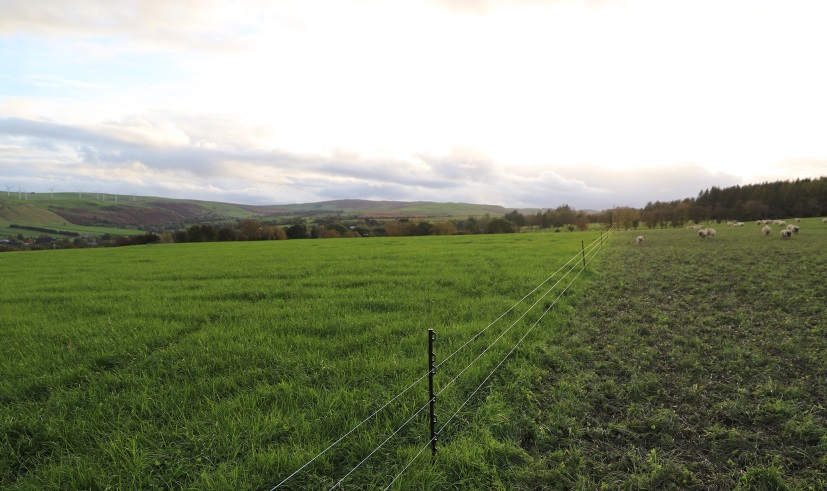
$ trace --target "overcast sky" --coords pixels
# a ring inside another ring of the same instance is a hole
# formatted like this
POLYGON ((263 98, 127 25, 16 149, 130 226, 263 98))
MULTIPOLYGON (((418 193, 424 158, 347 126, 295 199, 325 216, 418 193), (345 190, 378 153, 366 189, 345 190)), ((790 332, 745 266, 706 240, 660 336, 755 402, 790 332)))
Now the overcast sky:
POLYGON ((786 0, 384 0, 0 0, 0 185, 2 190, 106 192, 262 204, 298 203, 347 198, 467 202, 544 208, 567 204, 579 209, 597 209, 692 197, 704 188, 827 175, 827 2, 786 0))

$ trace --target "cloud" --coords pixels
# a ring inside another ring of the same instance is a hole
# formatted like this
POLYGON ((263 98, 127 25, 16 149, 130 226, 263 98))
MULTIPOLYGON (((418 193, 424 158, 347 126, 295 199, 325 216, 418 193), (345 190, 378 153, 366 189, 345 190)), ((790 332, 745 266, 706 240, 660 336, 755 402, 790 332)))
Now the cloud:
POLYGON ((439 6, 447 10, 464 14, 481 15, 486 15, 497 9, 533 6, 551 6, 565 4, 569 4, 580 5, 588 7, 598 7, 603 5, 620 3, 619 0, 428 0, 428 2, 439 6))
MULTIPOLYGON (((277 149, 255 149, 247 145, 231 146, 221 140, 210 146, 196 145, 183 129, 188 123, 158 122, 147 116, 83 127, 17 118, 0 118, 0 132, 8 136, 0 143, 31 154, 30 173, 75 184, 85 182, 89 189, 122 182, 144 189, 154 188, 179 195, 184 192, 199 193, 203 200, 222 196, 258 204, 279 204, 291 202, 351 198, 473 202, 518 207, 552 207, 567 203, 575 207, 586 206, 594 196, 607 193, 578 179, 565 178, 554 172, 547 171, 528 177, 510 172, 483 154, 466 148, 456 148, 446 155, 415 155, 408 158, 390 157, 369 157, 357 153, 340 151, 324 155, 299 154, 277 149)), ((0 159, 0 169, 8 168, 12 163, 0 159)))
POLYGON ((3 14, 0 18, 0 33, 31 33, 42 36, 80 39, 102 37, 121 39, 125 37, 137 40, 146 47, 161 48, 172 46, 216 50, 234 50, 248 45, 246 33, 257 33, 253 23, 257 12, 261 7, 261 2, 248 2, 230 3, 217 0, 177 0, 173 2, 162 0, 126 0, 115 2, 104 0, 74 0, 57 2, 49 0, 28 0, 24 2, 3 2, 3 14))
POLYGON ((586 165, 575 167, 566 167, 559 170, 562 175, 583 180, 602 191, 599 196, 595 194, 590 202, 602 209, 623 206, 643 207, 648 201, 667 201, 695 197, 702 190, 713 186, 724 187, 742 184, 740 177, 722 172, 712 172, 694 162, 654 167, 631 167, 616 169, 586 165))

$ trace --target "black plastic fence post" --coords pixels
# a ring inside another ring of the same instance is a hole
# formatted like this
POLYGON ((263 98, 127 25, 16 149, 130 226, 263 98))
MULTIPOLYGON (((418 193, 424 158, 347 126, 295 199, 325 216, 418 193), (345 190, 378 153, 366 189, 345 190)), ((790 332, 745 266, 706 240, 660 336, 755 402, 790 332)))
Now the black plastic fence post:
POLYGON ((583 260, 583 267, 585 270, 586 266, 585 251, 584 245, 584 242, 585 241, 581 240, 581 244, 583 260))
POLYGON ((428 377, 429 393, 430 421, 430 438, 432 454, 432 457, 435 457, 437 452, 437 446, 436 419, 435 408, 436 396, 434 392, 434 385, 435 363, 436 357, 434 350, 435 333, 433 329, 428 329, 429 371, 428 377))

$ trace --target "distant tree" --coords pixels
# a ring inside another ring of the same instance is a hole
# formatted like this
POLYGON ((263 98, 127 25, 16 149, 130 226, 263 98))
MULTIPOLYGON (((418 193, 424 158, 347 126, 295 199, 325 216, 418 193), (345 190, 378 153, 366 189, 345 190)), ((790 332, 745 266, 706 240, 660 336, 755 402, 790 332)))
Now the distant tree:
POLYGON ((330 223, 332 224, 328 224, 326 228, 329 230, 333 230, 338 233, 339 236, 343 236, 348 233, 349 229, 343 225, 339 223, 330 223))
POLYGON ((612 210, 612 221, 611 223, 621 229, 628 229, 633 227, 633 222, 639 219, 639 215, 636 209, 629 207, 617 207, 612 210))
POLYGON ((554 226, 562 226, 574 223, 575 213, 573 209, 569 205, 565 204, 556 208, 555 212, 557 217, 557 223, 559 223, 554 226))
POLYGON ((272 232, 273 240, 284 240, 288 239, 286 231, 283 228, 278 226, 274 226, 272 232))
POLYGON ((485 229, 487 234, 514 233, 514 226, 507 220, 503 218, 497 217, 489 220, 485 229))
POLYGON ((256 220, 244 220, 240 222, 238 237, 238 240, 243 241, 253 241, 262 240, 264 237, 262 224, 256 220))
POLYGON ((588 215, 581 214, 575 218, 575 223, 576 228, 580 231, 584 231, 588 230, 590 221, 588 215))
POLYGON ((413 231, 413 235, 422 236, 431 235, 433 231, 433 225, 426 221, 420 221, 415 227, 413 231))
POLYGON ((287 228, 286 233, 288 239, 298 239, 309 238, 310 236, 308 228, 304 223, 296 223, 287 228))
POLYGON ((513 210, 513 211, 506 214, 502 217, 514 225, 515 225, 520 227, 526 225, 526 217, 517 210, 513 210))
POLYGON ((689 200, 685 200, 676 204, 673 213, 671 222, 672 222, 673 227, 678 228, 682 227, 689 219, 689 213, 691 206, 689 200))
POLYGON ((206 242, 215 240, 216 232, 215 228, 207 224, 197 224, 192 226, 187 230, 188 242, 206 242))
POLYGON ((453 223, 449 222, 437 222, 433 224, 432 231, 432 235, 452 235, 457 233, 457 228, 453 223))
POLYGON ((233 241, 237 240, 237 235, 235 230, 231 227, 226 226, 219 229, 216 235, 216 241, 233 241))

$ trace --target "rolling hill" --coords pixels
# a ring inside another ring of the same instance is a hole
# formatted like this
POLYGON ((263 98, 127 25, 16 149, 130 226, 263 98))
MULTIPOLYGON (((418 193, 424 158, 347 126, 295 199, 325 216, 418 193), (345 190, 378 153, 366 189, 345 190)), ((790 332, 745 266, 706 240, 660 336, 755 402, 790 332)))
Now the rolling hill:
POLYGON ((314 203, 260 206, 193 200, 186 200, 144 196, 115 196, 111 195, 70 193, 38 194, 0 196, 0 235, 12 234, 11 225, 51 228, 83 233, 110 233, 116 235, 129 235, 151 231, 183 229, 195 224, 204 223, 217 224, 246 219, 268 220, 333 216, 375 218, 396 218, 461 217, 489 215, 500 216, 511 210, 501 206, 460 203, 377 201, 356 199, 327 201, 314 203))

